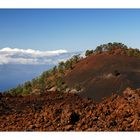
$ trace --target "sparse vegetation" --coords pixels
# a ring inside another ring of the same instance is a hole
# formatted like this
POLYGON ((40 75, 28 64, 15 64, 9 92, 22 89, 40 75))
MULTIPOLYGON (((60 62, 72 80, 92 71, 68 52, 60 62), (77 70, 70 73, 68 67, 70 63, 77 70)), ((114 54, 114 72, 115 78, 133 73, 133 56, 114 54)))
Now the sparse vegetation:
POLYGON ((51 69, 47 71, 44 71, 39 77, 35 78, 30 81, 25 82, 23 85, 20 85, 15 88, 13 88, 8 91, 6 91, 7 94, 18 95, 38 94, 43 93, 47 90, 51 89, 53 87, 57 87, 58 92, 59 91, 62 91, 66 89, 67 87, 67 86, 63 78, 65 74, 65 72, 73 69, 75 64, 79 62, 81 58, 80 55, 74 55, 74 56, 65 62, 61 61, 62 62, 59 62, 58 66, 55 66, 51 69))
POLYGON ((110 43, 104 44, 97 46, 95 50, 94 51, 92 50, 87 50, 85 54, 86 58, 87 57, 94 53, 95 54, 99 54, 104 52, 108 52, 110 54, 118 54, 122 55, 131 56, 140 57, 140 53, 139 49, 128 48, 127 46, 122 43, 114 42, 115 43, 110 43))
POLYGON ((94 51, 94 52, 99 53, 108 51, 109 52, 110 52, 114 50, 121 49, 122 50, 126 50, 129 48, 127 46, 121 43, 113 42, 115 43, 102 44, 104 45, 97 46, 97 47, 94 51))
MULTIPOLYGON (((14 95, 18 95, 23 94, 21 95, 35 94, 33 93, 38 94, 43 93, 47 90, 51 89, 53 87, 57 87, 57 90, 62 91, 64 91, 67 87, 67 86, 64 80, 64 77, 67 72, 73 70, 76 64, 83 59, 79 56, 81 55, 74 55, 73 57, 68 60, 59 62, 58 66, 55 66, 51 69, 42 73, 39 77, 35 78, 30 81, 25 82, 23 85, 19 85, 15 88, 12 89, 8 91, 5 92, 14 95)), ((102 44, 104 45, 96 46, 98 47, 94 50, 88 50, 85 52, 85 56, 87 57, 93 54, 107 53, 113 55, 117 54, 124 55, 132 57, 132 56, 139 57, 140 57, 140 51, 137 49, 128 48, 127 46, 121 43, 113 42, 115 43, 102 44)), ((75 88, 76 90, 80 90, 81 87, 77 85, 72 88, 75 88)), ((114 73, 115 75, 115 72, 114 73)))

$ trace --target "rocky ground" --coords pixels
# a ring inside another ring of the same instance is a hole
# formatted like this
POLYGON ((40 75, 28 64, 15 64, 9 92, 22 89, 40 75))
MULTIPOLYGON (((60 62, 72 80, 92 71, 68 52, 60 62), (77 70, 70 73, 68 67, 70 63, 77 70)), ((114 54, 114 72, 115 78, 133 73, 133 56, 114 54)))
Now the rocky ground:
POLYGON ((140 89, 134 90, 128 88, 124 91, 122 96, 115 94, 99 103, 94 102, 93 100, 80 97, 75 94, 64 94, 57 92, 53 92, 47 93, 40 95, 21 96, 13 97, 9 95, 4 95, 0 94, 0 131, 139 131, 140 129, 140 89))

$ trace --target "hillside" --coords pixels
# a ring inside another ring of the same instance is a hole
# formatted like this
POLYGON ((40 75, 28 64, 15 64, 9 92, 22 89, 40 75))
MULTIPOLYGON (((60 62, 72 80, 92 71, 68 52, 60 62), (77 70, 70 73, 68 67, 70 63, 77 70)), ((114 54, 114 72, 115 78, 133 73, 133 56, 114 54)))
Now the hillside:
POLYGON ((112 95, 112 93, 121 93, 125 88, 129 87, 136 88, 140 87, 140 57, 136 57, 132 56, 132 57, 120 55, 121 54, 114 55, 110 55, 107 53, 103 53, 96 55, 92 55, 81 61, 75 66, 73 70, 66 74, 65 78, 66 82, 69 87, 73 87, 75 85, 79 85, 82 89, 83 87, 83 91, 79 94, 86 97, 92 98, 97 101, 99 101, 104 97, 108 97, 112 95))
POLYGON ((95 101, 100 101, 104 98, 111 96, 113 92, 114 93, 121 94, 123 90, 129 87, 134 88, 140 88, 140 51, 137 49, 128 48, 127 46, 121 43, 109 43, 98 46, 95 50, 87 50, 85 53, 85 59, 79 55, 75 55, 70 59, 64 62, 60 62, 59 65, 54 67, 48 71, 43 72, 42 75, 36 78, 32 79, 32 81, 28 81, 21 85, 6 92, 7 94, 16 95, 34 95, 42 94, 45 92, 54 92, 58 91, 64 93, 76 93, 82 97, 91 98, 95 101))

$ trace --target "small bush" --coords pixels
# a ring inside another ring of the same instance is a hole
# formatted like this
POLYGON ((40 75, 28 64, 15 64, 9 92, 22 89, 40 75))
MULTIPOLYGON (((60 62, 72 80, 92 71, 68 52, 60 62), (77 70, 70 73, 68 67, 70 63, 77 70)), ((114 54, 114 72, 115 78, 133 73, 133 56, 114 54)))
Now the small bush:
POLYGON ((91 56, 89 55, 93 54, 94 51, 92 50, 86 50, 85 55, 86 56, 91 56))

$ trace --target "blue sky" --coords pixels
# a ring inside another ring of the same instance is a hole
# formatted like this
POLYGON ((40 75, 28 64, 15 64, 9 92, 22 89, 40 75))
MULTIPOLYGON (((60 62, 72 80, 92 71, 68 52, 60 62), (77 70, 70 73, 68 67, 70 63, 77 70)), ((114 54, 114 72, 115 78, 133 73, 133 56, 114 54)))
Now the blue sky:
POLYGON ((94 49, 98 45, 105 43, 112 42, 121 42, 131 47, 140 48, 140 9, 124 9, 126 10, 120 9, 77 9, 40 9, 36 9, 32 10, 28 9, 18 9, 12 10, 4 9, 0 9, 0 48, 8 47, 12 48, 29 49, 27 48, 38 50, 53 50, 64 49, 70 51, 83 51, 87 49, 94 49))

